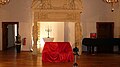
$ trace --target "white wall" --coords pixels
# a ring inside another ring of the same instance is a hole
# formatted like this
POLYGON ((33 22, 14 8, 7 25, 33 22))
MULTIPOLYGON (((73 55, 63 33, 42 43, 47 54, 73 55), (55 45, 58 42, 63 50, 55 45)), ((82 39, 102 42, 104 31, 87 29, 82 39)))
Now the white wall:
POLYGON ((73 22, 66 22, 64 26, 64 41, 66 42, 70 42, 71 46, 74 47, 75 45, 75 23, 73 22))
POLYGON ((19 22, 19 32, 22 38, 25 37, 26 37, 27 43, 26 44, 28 45, 22 46, 22 50, 25 51, 29 51, 31 47, 32 43, 31 35, 32 33, 31 34, 32 26, 32 13, 31 6, 32 0, 11 0, 9 4, 5 5, 0 8, 0 50, 2 50, 2 22, 19 22))
POLYGON ((43 38, 47 38, 48 36, 48 31, 47 33, 48 27, 50 31, 51 30, 49 33, 49 37, 52 38, 54 38, 53 42, 64 42, 64 22, 39 22, 40 24, 40 42, 38 42, 38 46, 36 47, 40 48, 40 52, 42 52, 44 45, 45 42, 44 42, 43 38), (40 44, 39 45, 39 43, 40 43, 40 44))
MULTIPOLYGON (((119 31, 120 27, 120 23, 119 25, 120 21, 120 18, 119 20, 120 16, 120 10, 119 3, 115 5, 115 9, 114 12, 111 12, 111 5, 105 2, 102 1, 104 0, 82 0, 83 8, 83 12, 81 14, 81 19, 83 30, 83 38, 88 37, 91 37, 89 36, 91 32, 92 33, 96 33, 96 22, 114 22, 114 37, 119 37, 120 33, 120 29, 119 31)), ((87 50, 86 49, 83 45, 83 50, 87 50)))
POLYGON ((48 32, 44 30, 47 30, 49 26, 49 30, 50 28, 52 30, 49 35, 51 37, 49 38, 54 38, 54 42, 64 42, 64 22, 40 22, 40 34, 41 38, 47 38, 48 36, 48 32))
POLYGON ((90 32, 91 33, 95 33, 96 31, 96 22, 114 22, 115 24, 114 23, 115 26, 114 37, 118 37, 120 33, 119 29, 120 27, 119 21, 120 22, 119 18, 120 14, 119 16, 119 10, 120 10, 118 6, 120 5, 118 4, 115 5, 115 9, 114 12, 111 12, 111 8, 110 4, 106 3, 101 0, 91 0, 93 1, 87 0, 82 0, 83 6, 83 12, 81 14, 81 19, 83 30, 83 37, 89 37, 90 32))
POLYGON ((82 28, 83 26, 83 37, 89 37, 89 34, 92 32, 96 32, 96 26, 95 25, 97 24, 95 24, 98 20, 99 22, 99 18, 102 14, 103 7, 101 3, 101 1, 95 0, 90 1, 88 0, 83 0, 83 12, 81 14, 81 21, 83 25, 82 28))
POLYGON ((41 50, 41 53, 44 45, 43 38, 47 38, 48 36, 48 32, 44 30, 48 30, 48 27, 51 31, 52 30, 49 35, 50 38, 54 38, 53 42, 70 42, 71 46, 74 47, 75 41, 75 23, 73 22, 40 22, 40 43, 41 43, 39 47, 38 45, 38 49, 40 46, 41 50))
MULTIPOLYGON (((32 43, 31 39, 32 41, 31 35, 32 37, 31 29, 32 31, 32 13, 31 6, 32 0, 11 0, 9 4, 7 5, 2 6, 0 9, 0 51, 2 48, 2 22, 19 22, 20 28, 19 27, 20 34, 22 38, 26 37, 27 38, 26 41, 27 39, 27 44, 26 46, 22 46, 22 50, 29 50, 31 47, 32 43)), ((96 32, 96 22, 103 21, 111 21, 115 22, 115 37, 118 37, 120 34, 120 29, 119 31, 120 25, 120 18, 119 20, 120 16, 120 9, 119 4, 117 5, 115 5, 115 11, 113 12, 111 12, 110 8, 111 9, 110 5, 106 3, 101 0, 82 0, 83 6, 83 12, 81 14, 81 19, 83 30, 83 37, 89 37, 89 33, 94 32, 96 32)))
POLYGON ((4 5, 6 6, 0 8, 0 50, 2 50, 2 22, 5 21, 6 18, 8 18, 8 14, 9 15, 7 10, 6 7, 8 6, 4 5))

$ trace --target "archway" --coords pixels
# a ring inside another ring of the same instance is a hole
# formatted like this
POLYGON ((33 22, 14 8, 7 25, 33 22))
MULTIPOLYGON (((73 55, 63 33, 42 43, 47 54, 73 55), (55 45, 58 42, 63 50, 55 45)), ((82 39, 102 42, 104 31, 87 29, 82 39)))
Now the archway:
POLYGON ((80 53, 79 51, 80 55, 82 51, 82 46, 81 42, 82 36, 82 32, 80 22, 80 15, 82 11, 82 5, 80 0, 61 0, 63 1, 59 0, 55 1, 57 0, 43 0, 45 1, 37 0, 33 0, 33 6, 32 4, 33 14, 34 19, 33 24, 34 24, 33 27, 33 37, 34 45, 33 49, 34 47, 33 51, 34 49, 34 54, 36 54, 37 50, 36 52, 37 48, 37 40, 39 39, 38 35, 39 37, 39 32, 37 32, 41 30, 37 28, 41 27, 40 26, 38 23, 39 21, 43 21, 46 22, 44 21, 53 22, 51 21, 56 22, 62 22, 60 21, 68 23, 66 22, 74 22, 75 24, 75 45, 80 49, 80 53), (62 3, 59 3, 60 2, 62 3))

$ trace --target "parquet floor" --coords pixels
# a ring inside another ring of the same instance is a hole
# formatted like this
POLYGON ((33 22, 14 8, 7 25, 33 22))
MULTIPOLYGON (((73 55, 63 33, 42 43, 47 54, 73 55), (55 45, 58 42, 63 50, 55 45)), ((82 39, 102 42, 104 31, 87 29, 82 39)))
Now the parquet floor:
MULTIPOLYGON (((64 62, 60 63, 42 63, 41 59, 42 59, 40 55, 36 56, 31 54, 33 53, 29 52, 25 52, 17 53, 14 51, 9 50, 9 51, 0 52, 0 67, 73 67, 73 62, 69 62, 65 63, 64 62)), ((118 54, 98 54, 94 55, 86 54, 85 53, 83 54, 79 57, 77 59, 77 63, 80 65, 77 67, 120 67, 120 55, 118 54)))

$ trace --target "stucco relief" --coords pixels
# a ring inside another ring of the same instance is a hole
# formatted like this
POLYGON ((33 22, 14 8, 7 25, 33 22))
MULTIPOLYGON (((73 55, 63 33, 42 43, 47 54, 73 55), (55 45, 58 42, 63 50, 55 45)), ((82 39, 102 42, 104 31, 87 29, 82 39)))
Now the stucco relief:
POLYGON ((76 21, 76 14, 74 13, 68 13, 67 16, 67 20, 72 21, 76 21))
MULTIPOLYGON (((52 21, 56 21, 60 22, 58 21, 62 22, 60 21, 65 22, 74 22, 76 23, 75 30, 75 42, 78 43, 78 47, 80 48, 82 46, 80 42, 81 40, 80 36, 81 37, 82 35, 81 34, 80 19, 80 15, 82 11, 82 4, 81 0, 33 0, 32 8, 33 10, 34 15, 33 13, 34 19, 34 24, 33 28, 37 28, 38 27, 37 22, 40 21, 50 21, 48 22, 52 21)), ((39 35, 33 35, 35 44, 37 44, 37 40, 39 35)), ((34 30, 35 34, 39 34, 37 32, 41 30, 35 29, 34 30)), ((80 53, 81 55, 81 50, 80 53)))
POLYGON ((45 9, 55 10, 59 10, 57 9, 62 10, 74 10, 72 9, 77 10, 81 10, 82 8, 81 0, 33 0, 32 8, 34 9, 47 10, 45 9))
POLYGON ((81 19, 79 18, 80 14, 81 13, 75 12, 54 12, 50 11, 52 12, 42 11, 38 11, 40 12, 34 12, 34 20, 37 21, 71 21, 76 22, 74 21, 81 19))
POLYGON ((34 19, 35 21, 39 21, 43 19, 48 19, 48 17, 47 13, 38 11, 36 12, 34 12, 34 19))
POLYGON ((50 9, 51 8, 51 4, 50 0, 44 0, 40 3, 42 4, 41 8, 44 9, 50 9))

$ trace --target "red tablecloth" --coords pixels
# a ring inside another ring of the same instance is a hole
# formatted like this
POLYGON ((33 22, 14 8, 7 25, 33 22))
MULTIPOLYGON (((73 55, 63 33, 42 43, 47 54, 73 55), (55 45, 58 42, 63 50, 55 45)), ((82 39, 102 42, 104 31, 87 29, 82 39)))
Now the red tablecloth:
POLYGON ((74 57, 71 46, 69 42, 46 42, 43 49, 42 54, 42 61, 45 62, 73 62, 74 58, 74 57))

